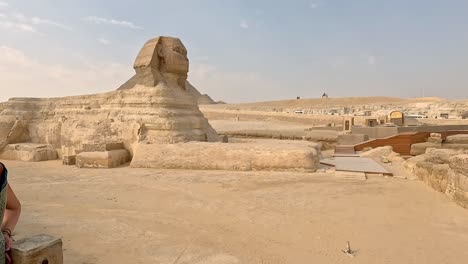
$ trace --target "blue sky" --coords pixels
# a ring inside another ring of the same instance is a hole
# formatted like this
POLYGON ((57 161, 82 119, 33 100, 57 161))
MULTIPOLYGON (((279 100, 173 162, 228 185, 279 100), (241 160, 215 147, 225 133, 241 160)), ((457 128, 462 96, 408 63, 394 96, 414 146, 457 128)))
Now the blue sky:
POLYGON ((12 97, 42 97, 72 95, 103 92, 115 89, 133 74, 132 63, 138 51, 147 39, 160 35, 179 37, 188 49, 190 62, 189 80, 203 93, 207 93, 215 99, 230 102, 244 102, 294 98, 298 96, 305 98, 319 97, 325 91, 332 97, 353 96, 386 96, 407 97, 436 96, 459 99, 468 97, 468 0, 391 0, 305 0, 287 1, 245 0, 139 1, 105 0, 96 1, 88 0, 0 0, 0 102, 12 97))

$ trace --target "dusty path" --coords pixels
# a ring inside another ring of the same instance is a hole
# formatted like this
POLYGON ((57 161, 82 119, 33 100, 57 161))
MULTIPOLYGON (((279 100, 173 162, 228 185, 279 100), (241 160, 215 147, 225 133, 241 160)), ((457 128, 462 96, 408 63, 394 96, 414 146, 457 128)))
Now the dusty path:
POLYGON ((88 170, 62 166, 58 162, 28 163, 4 161, 10 168, 10 180, 23 204, 23 215, 17 230, 17 238, 38 233, 47 233, 63 237, 66 263, 214 263, 219 264, 242 263, 423 263, 461 263, 468 258, 468 212, 420 182, 388 178, 372 178, 364 182, 342 182, 324 174, 238 172, 170 171, 125 168, 105 170, 88 170), (347 240, 351 240, 351 246, 358 251, 354 259, 341 252, 347 240))

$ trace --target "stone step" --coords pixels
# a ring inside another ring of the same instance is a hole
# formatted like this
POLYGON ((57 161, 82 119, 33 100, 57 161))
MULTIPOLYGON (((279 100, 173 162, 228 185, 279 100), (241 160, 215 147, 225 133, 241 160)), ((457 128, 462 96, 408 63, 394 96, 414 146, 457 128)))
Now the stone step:
POLYGON ((63 264, 62 240, 48 235, 41 234, 31 237, 19 240, 14 243, 11 253, 13 263, 18 264, 63 264))

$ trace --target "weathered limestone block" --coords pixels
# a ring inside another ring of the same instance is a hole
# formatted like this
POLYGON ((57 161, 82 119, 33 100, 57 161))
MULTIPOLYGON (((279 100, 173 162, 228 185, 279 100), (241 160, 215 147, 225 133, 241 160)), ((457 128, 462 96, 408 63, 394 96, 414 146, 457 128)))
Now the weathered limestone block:
POLYGON ((11 254, 13 263, 18 264, 63 264, 62 239, 52 237, 48 235, 37 235, 32 237, 16 241, 13 246, 11 254))
POLYGON ((435 138, 442 138, 442 135, 439 133, 430 133, 430 137, 435 138))
POLYGON ((442 144, 435 143, 429 142, 424 142, 422 143, 416 143, 411 145, 411 147, 410 154, 414 156, 423 154, 425 153, 427 148, 442 148, 442 144))
POLYGON ((77 167, 82 168, 114 168, 122 165, 130 161, 130 155, 128 151, 124 149, 120 149, 118 150, 105 151, 97 152, 83 152, 79 153, 76 157, 76 163, 77 167))
POLYGON ((28 126, 27 122, 16 120, 8 136, 8 140, 9 144, 28 142, 29 142, 30 138, 29 135, 28 126))
POLYGON ((443 146, 442 147, 446 149, 453 149, 464 150, 468 150, 468 144, 449 143, 445 143, 441 145, 443 146))
POLYGON ((403 157, 399 156, 396 156, 388 159, 393 163, 401 163, 405 162, 405 159, 403 157))
POLYGON ((416 168, 413 173, 421 180, 430 186, 434 189, 440 192, 445 193, 446 190, 449 183, 448 184, 450 166, 447 164, 435 164, 428 162, 421 162, 417 164, 416 168))
POLYGON ((468 144, 468 134, 461 134, 457 135, 447 136, 445 142, 449 144, 468 144))
POLYGON ((28 142, 30 138, 29 139, 29 135, 26 122, 20 121, 18 120, 12 121, 12 117, 8 118, 4 118, 0 123, 0 152, 6 145, 15 143, 28 142))
POLYGON ((68 165, 68 166, 72 165, 76 165, 76 155, 71 155, 73 156, 63 156, 62 160, 63 164, 64 165, 68 165))
POLYGON ((442 143, 442 138, 438 137, 429 137, 427 140, 427 142, 436 143, 442 143))
POLYGON ((30 162, 35 162, 51 160, 55 160, 58 158, 57 151, 50 145, 43 144, 23 143, 17 144, 10 144, 6 146, 0 154, 0 159, 11 160, 16 160, 30 162))
POLYGON ((319 164, 319 154, 315 148, 305 146, 280 144, 276 145, 270 144, 234 143, 227 144, 219 143, 210 143, 188 142, 190 143, 157 145, 139 144, 136 148, 130 167, 145 168, 174 169, 203 170, 228 170, 239 171, 262 170, 272 170, 315 171, 319 164))
POLYGON ((382 157, 386 157, 394 152, 392 146, 384 146, 382 147, 378 147, 362 153, 359 155, 362 157, 375 157, 379 158, 382 157))
POLYGON ((434 189, 447 195, 463 207, 468 208, 468 153, 463 153, 463 151, 450 149, 429 149, 426 153, 409 159, 404 163, 404 167, 434 189))
POLYGON ((454 156, 449 159, 449 163, 450 167, 453 171, 451 179, 451 183, 447 190, 447 194, 450 194, 457 203, 466 208, 468 208, 468 154, 460 154, 455 156, 454 156))
POLYGON ((438 149, 428 148, 426 151, 425 156, 424 154, 425 161, 430 162, 436 164, 448 164, 451 157, 455 155, 461 154, 464 152, 452 149, 438 149))
POLYGON ((405 159, 401 157, 402 156, 398 153, 392 151, 393 152, 389 154, 385 157, 384 155, 385 159, 386 157, 390 162, 395 163, 401 163, 405 161, 405 159))
POLYGON ((419 162, 423 162, 427 160, 426 159, 425 155, 420 155, 418 156, 412 157, 406 160, 403 165, 405 169, 407 169, 410 173, 414 174, 415 171, 419 162))
POLYGON ((89 143, 83 144, 82 152, 91 152, 108 151, 122 149, 124 149, 124 144, 121 142, 115 142, 111 143, 89 143))
POLYGON ((459 154, 449 158, 449 161, 448 159, 451 168, 458 173, 460 173, 468 176, 468 154, 459 154))

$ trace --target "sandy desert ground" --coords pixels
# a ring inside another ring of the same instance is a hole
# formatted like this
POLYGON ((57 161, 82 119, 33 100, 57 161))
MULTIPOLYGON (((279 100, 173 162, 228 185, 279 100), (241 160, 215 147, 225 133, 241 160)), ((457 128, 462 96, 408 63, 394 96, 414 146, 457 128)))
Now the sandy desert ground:
POLYGON ((468 257, 468 211, 458 206, 443 195, 434 191, 421 182, 392 178, 374 177, 364 181, 347 181, 339 180, 326 173, 243 172, 207 171, 181 171, 123 168, 103 170, 90 170, 62 166, 59 161, 32 163, 4 161, 10 169, 10 181, 23 204, 23 213, 16 231, 16 238, 42 233, 52 234, 63 238, 65 263, 210 263, 223 264, 246 263, 379 263, 459 263, 468 257), (357 252, 354 258, 340 252, 348 240, 357 252))

